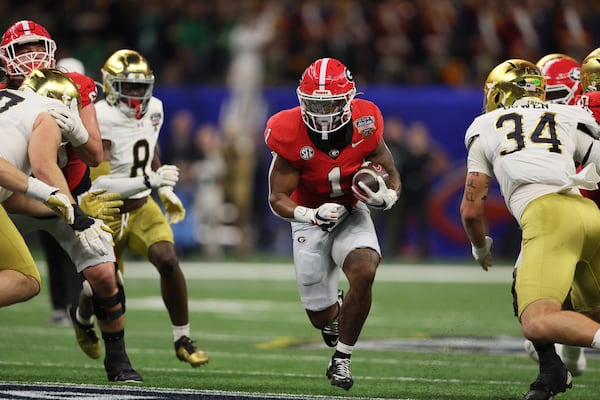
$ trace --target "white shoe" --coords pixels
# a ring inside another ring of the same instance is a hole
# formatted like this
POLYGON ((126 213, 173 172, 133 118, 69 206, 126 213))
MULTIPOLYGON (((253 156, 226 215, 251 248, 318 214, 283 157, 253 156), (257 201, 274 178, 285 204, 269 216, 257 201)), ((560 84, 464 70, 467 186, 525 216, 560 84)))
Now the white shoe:
POLYGON ((573 376, 577 376, 581 375, 587 366, 587 361, 584 352, 584 348, 565 345, 559 344, 555 344, 556 351, 569 371, 573 376))
MULTIPOLYGON (((587 367, 587 361, 584 352, 584 348, 577 347, 559 344, 555 344, 555 348, 557 353, 569 371, 574 376, 580 376, 587 367)), ((534 361, 539 362, 539 358, 536 350, 531 341, 525 339, 524 344, 524 348, 526 352, 534 361)))

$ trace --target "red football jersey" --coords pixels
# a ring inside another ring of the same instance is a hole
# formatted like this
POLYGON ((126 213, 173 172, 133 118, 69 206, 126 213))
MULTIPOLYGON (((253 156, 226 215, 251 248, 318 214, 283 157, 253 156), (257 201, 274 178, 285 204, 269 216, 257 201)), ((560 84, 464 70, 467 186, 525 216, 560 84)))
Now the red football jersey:
POLYGON ((600 122, 600 92, 595 91, 593 92, 589 92, 576 96, 575 103, 577 105, 589 109, 593 113, 594 117, 599 124, 600 122))
MULTIPOLYGON (((595 119, 600 125, 600 92, 595 91, 589 92, 576 96, 575 103, 577 105, 588 109, 592 112, 595 119)), ((582 194, 584 196, 591 199, 600 207, 600 190, 596 190, 590 191, 581 189, 580 191, 582 194)))
MULTIPOLYGON (((66 165, 62 169, 64 175, 71 191, 76 195, 88 189, 90 184, 87 172, 88 168, 87 164, 78 157, 70 142, 67 146, 67 156, 68 160, 66 165), (81 182, 87 178, 88 182, 81 182)), ((81 98, 82 108, 86 107, 94 102, 97 96, 97 91, 95 83, 92 78, 76 72, 68 72, 67 74, 78 86, 81 98)))
MULTIPOLYGON (((382 138, 384 126, 383 118, 379 109, 374 103, 361 99, 354 99, 351 104, 352 108, 352 118, 351 122, 353 131, 351 142, 342 149, 333 149, 326 153, 318 149, 311 140, 306 126, 301 117, 301 110, 299 106, 294 108, 282 111, 274 115, 268 120, 264 134, 266 143, 271 150, 288 161, 295 168, 300 172, 300 178, 298 186, 291 194, 291 199, 300 205, 312 208, 318 208, 322 203, 333 202, 351 207, 355 205, 357 201, 350 189, 353 174, 362 164, 366 156, 375 150, 382 138)), ((339 131, 328 135, 343 134, 339 131)))

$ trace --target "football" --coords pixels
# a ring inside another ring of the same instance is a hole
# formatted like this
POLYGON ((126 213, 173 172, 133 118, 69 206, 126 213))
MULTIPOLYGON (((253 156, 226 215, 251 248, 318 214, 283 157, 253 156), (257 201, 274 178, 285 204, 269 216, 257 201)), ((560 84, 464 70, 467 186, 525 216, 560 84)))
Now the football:
POLYGON ((352 186, 360 193, 366 195, 357 183, 362 182, 373 191, 377 191, 379 187, 377 176, 381 176, 386 184, 388 184, 388 172, 378 163, 368 161, 363 163, 359 169, 354 173, 352 181, 352 186))

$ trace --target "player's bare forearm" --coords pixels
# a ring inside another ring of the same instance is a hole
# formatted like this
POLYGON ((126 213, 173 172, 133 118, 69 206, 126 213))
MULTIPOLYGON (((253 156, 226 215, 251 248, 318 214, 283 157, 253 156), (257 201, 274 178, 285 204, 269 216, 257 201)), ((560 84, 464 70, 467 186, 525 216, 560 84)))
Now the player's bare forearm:
POLYGON ((75 202, 71 194, 67 183, 63 174, 56 161, 57 157, 58 149, 62 135, 60 129, 51 116, 46 113, 41 113, 34 124, 32 133, 28 147, 28 154, 33 175, 44 183, 57 188, 68 197, 71 202, 75 202))
POLYGON ((485 237, 487 229, 484 214, 485 202, 488 196, 491 178, 485 174, 477 172, 469 172, 466 177, 464 193, 460 208, 461 220, 466 233, 472 244, 478 247, 483 247, 485 244, 485 237))
POLYGON ((94 167, 100 164, 103 159, 103 148, 100 131, 98 125, 95 108, 94 104, 90 104, 80 110, 80 116, 83 124, 88 134, 88 141, 84 144, 80 146, 74 147, 77 154, 84 162, 90 166, 94 167))
POLYGON ((269 204, 274 213, 283 218, 290 219, 294 217, 294 210, 297 205, 289 196, 298 185, 299 181, 299 172, 292 167, 285 159, 275 155, 272 164, 269 175, 269 204))
POLYGON ((17 193, 15 192, 7 199, 2 204, 8 213, 19 214, 29 215, 37 217, 47 217, 56 215, 53 211, 41 202, 23 193, 17 193))
POLYGON ((388 172, 388 187, 396 191, 398 195, 400 195, 401 189, 401 184, 400 175, 397 169, 396 169, 393 157, 383 139, 382 139, 375 150, 366 158, 369 160, 381 164, 384 169, 388 172))

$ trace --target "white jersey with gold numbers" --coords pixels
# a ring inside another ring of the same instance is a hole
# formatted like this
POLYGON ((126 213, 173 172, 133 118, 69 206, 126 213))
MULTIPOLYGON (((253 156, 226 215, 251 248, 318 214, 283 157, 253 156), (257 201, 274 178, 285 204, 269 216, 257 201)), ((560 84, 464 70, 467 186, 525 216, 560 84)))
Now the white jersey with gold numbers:
POLYGON ((593 161, 595 168, 590 167, 586 172, 593 175, 600 166, 600 143, 596 139, 600 128, 591 114, 582 108, 555 103, 543 102, 537 99, 526 98, 516 101, 512 106, 491 111, 475 119, 468 129, 465 136, 465 144, 469 150, 468 163, 468 172, 481 172, 491 177, 495 175, 508 208, 518 221, 523 210, 530 201, 545 194, 551 193, 566 192, 579 193, 577 188, 589 189, 586 185, 595 185, 594 178, 587 182, 585 176, 576 173, 575 160, 585 165, 593 161))
MULTIPOLYGON (((128 117, 120 111, 118 107, 109 105, 104 99, 95 104, 102 139, 111 142, 110 159, 110 178, 130 178, 151 174, 151 164, 164 118, 163 106, 162 101, 153 96, 149 103, 148 110, 144 116, 139 120, 128 117)), ((133 199, 146 197, 151 194, 151 189, 147 189, 129 197, 133 199)))

